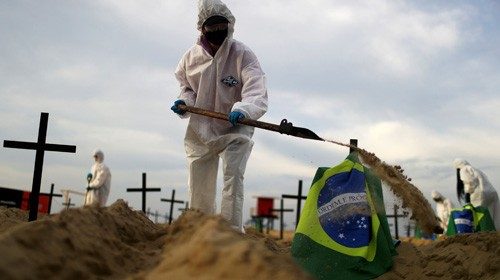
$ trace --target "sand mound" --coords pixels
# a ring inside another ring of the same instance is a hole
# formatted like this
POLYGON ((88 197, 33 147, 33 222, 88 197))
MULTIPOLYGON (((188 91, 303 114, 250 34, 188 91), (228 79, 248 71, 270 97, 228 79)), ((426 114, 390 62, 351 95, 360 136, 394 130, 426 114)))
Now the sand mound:
POLYGON ((242 234, 235 231, 219 216, 207 216, 197 211, 192 210, 183 214, 167 231, 166 241, 161 263, 153 270, 140 276, 149 279, 309 279, 309 277, 296 266, 290 255, 288 247, 283 247, 269 238, 252 230, 246 234, 242 234))
POLYGON ((0 275, 5 279, 93 279, 97 278, 120 279, 127 275, 138 272, 145 268, 154 266, 157 262, 163 243, 161 239, 165 232, 160 227, 153 224, 144 215, 133 211, 121 200, 107 208, 87 207, 67 210, 58 215, 50 216, 32 223, 23 223, 3 232, 0 236, 0 251, 2 255, 0 259, 0 275))
POLYGON ((108 208, 87 207, 70 209, 55 215, 45 217, 35 222, 27 223, 27 213, 17 209, 0 208, 0 224, 3 231, 0 235, 0 273, 2 279, 180 279, 309 279, 292 261, 288 246, 281 245, 258 233, 251 231, 245 235, 235 232, 221 217, 204 215, 196 211, 187 211, 172 225, 167 228, 153 223, 140 212, 132 211, 123 201, 119 200, 108 208))
POLYGON ((395 259, 395 263, 392 270, 377 279, 475 279, 500 279, 500 232, 493 232, 489 233, 482 233, 458 235, 444 240, 431 243, 427 245, 419 246, 412 242, 402 242, 398 250, 399 255, 395 259))
POLYGON ((28 221, 28 212, 15 208, 9 208, 1 206, 0 209, 0 234, 17 225, 28 221))

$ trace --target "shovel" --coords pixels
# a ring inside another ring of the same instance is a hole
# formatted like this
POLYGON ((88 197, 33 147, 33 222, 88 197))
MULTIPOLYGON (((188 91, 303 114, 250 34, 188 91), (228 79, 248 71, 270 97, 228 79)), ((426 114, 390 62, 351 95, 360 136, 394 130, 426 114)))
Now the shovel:
MULTIPOLYGON (((238 123, 250 126, 268 130, 278 132, 280 133, 302 138, 315 140, 326 141, 317 135, 312 131, 308 129, 300 127, 294 127, 291 122, 288 122, 285 118, 281 121, 280 125, 258 121, 246 118, 238 120, 238 123)), ((178 105, 178 109, 192 113, 214 118, 228 121, 229 119, 227 114, 211 111, 195 107, 184 105, 178 105)))
POLYGON ((90 188, 89 184, 90 186, 90 181, 91 181, 93 176, 91 175, 93 174, 89 173, 87 175, 87 181, 88 183, 85 196, 84 207, 87 203, 87 199, 89 192, 90 188))

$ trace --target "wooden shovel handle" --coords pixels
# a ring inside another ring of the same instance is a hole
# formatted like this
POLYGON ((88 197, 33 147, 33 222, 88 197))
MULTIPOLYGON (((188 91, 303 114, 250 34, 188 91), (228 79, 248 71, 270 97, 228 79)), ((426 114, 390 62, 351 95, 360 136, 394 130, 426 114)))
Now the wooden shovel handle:
MULTIPOLYGON (((223 120, 229 121, 228 114, 217 112, 207 110, 195 107, 184 105, 178 105, 177 107, 182 110, 192 113, 206 116, 223 120)), ((280 132, 280 126, 275 124, 268 123, 254 120, 246 118, 238 120, 238 124, 239 123, 250 126, 278 132, 280 132)))

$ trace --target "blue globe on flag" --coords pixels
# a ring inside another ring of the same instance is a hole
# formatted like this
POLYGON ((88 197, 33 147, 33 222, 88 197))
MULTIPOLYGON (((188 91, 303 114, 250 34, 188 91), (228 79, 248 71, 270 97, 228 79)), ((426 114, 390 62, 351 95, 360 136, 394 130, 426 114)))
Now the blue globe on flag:
POLYGON ((365 188, 365 174, 356 170, 351 170, 351 172, 338 173, 328 178, 318 197, 317 208, 320 223, 324 231, 336 242, 347 247, 355 248, 369 245, 371 234, 371 216, 370 207, 367 200, 367 196, 365 188))

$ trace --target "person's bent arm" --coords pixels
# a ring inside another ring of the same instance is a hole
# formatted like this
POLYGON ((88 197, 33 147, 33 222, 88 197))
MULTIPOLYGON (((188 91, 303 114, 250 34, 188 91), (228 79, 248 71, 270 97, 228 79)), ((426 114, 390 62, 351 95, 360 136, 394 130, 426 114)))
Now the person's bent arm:
POLYGON ((252 52, 248 50, 245 57, 246 63, 241 74, 242 84, 241 101, 234 104, 231 111, 237 111, 243 113, 247 118, 254 119, 258 119, 266 113, 268 104, 268 100, 265 74, 262 70, 256 57, 252 52))
POLYGON ((94 179, 90 182, 89 187, 94 188, 92 189, 97 189, 103 186, 106 181, 108 174, 101 168, 100 168, 96 171, 96 175, 94 179))
MULTIPOLYGON (((178 100, 180 100, 184 101, 186 105, 190 106, 194 106, 195 104, 196 98, 196 94, 191 87, 188 80, 186 76, 185 65, 185 57, 183 57, 179 63, 175 72, 175 76, 178 81, 180 85, 180 93, 178 97, 178 100)), ((189 113, 184 113, 186 114, 178 115, 182 118, 187 118, 189 115, 189 113)))

